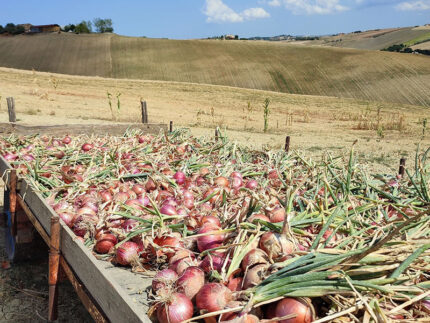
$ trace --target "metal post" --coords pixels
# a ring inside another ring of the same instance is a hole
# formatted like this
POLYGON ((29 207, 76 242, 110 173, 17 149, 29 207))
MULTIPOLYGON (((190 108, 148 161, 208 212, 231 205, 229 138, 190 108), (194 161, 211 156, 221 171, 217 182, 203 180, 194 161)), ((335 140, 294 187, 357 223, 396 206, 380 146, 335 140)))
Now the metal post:
POLYGON ((169 130, 170 133, 173 132, 173 121, 170 121, 169 130))
POLYGON ((216 128, 215 131, 215 141, 218 141, 219 135, 218 128, 216 128))
POLYGON ((50 246, 49 259, 49 292, 48 315, 48 320, 53 321, 57 320, 58 316, 58 282, 59 274, 60 252, 60 228, 61 228, 58 215, 51 218, 50 246))

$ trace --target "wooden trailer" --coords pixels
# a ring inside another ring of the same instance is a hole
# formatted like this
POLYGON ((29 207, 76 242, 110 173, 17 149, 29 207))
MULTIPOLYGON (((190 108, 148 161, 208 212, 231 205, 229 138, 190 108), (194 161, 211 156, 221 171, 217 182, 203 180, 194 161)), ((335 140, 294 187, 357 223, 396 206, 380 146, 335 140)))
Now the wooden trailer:
MULTIPOLYGON (((5 196, 8 200, 12 235, 16 236, 18 230, 17 225, 17 212, 24 212, 32 224, 50 248, 49 275, 49 320, 55 320, 57 308, 56 304, 58 276, 61 270, 69 280, 85 307, 96 322, 151 322, 147 316, 148 304, 148 288, 151 283, 151 279, 132 272, 128 269, 113 266, 110 262, 98 260, 57 215, 55 211, 46 203, 44 199, 30 184, 26 179, 17 177, 16 170, 0 155, 0 174, 5 184, 5 196)), ((0 132, 16 132, 26 134, 37 132, 46 134, 83 133, 96 133, 100 134, 124 131, 129 128, 138 128, 151 133, 157 133, 162 129, 167 132, 167 125, 161 124, 138 124, 134 125, 108 126, 56 126, 44 128, 36 127, 9 126, 14 128, 7 131, 3 128, 0 132)))

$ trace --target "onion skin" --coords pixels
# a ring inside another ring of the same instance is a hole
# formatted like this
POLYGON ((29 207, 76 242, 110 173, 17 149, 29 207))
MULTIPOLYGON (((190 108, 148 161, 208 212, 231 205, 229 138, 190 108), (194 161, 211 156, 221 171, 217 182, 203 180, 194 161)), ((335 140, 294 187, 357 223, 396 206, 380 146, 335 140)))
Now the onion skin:
POLYGON ((294 251, 294 244, 290 241, 284 236, 280 234, 271 232, 267 232, 260 237, 259 248, 266 252, 270 259, 278 261, 283 261, 287 259, 290 254, 294 251))
POLYGON ((165 253, 168 258, 169 259, 174 256, 177 249, 179 249, 183 248, 183 244, 179 237, 173 236, 160 236, 162 237, 157 237, 154 239, 154 243, 161 247, 169 248, 170 249, 174 249, 174 251, 169 252, 165 252, 162 250, 158 250, 154 253, 158 256, 160 256, 165 253))
POLYGON ((233 292, 237 291, 241 291, 242 289, 243 278, 241 277, 237 277, 229 280, 227 287, 233 292))
POLYGON ((116 261, 120 264, 125 266, 130 265, 133 261, 138 259, 139 253, 140 248, 139 248, 138 244, 135 243, 130 241, 128 241, 124 243, 116 250, 116 261))
POLYGON ((224 309, 227 304, 232 300, 232 292, 228 288, 221 284, 217 283, 209 283, 204 285, 196 295, 196 305, 198 309, 203 310, 210 312, 218 311, 224 309))
POLYGON ((105 233, 107 234, 102 234, 97 240, 97 242, 94 248, 98 254, 106 254, 110 252, 118 242, 116 236, 110 233, 105 233))
MULTIPOLYGON (((210 235, 200 236, 197 239, 197 245, 200 252, 202 252, 206 250, 216 248, 222 246, 222 242, 224 241, 224 234, 214 234, 210 235)), ((204 234, 214 232, 220 230, 220 228, 216 225, 207 223, 198 232, 198 234, 204 234)))
POLYGON ((168 289, 172 287, 177 280, 178 276, 176 272, 170 269, 166 269, 159 271, 155 276, 152 282, 152 288, 154 292, 156 292, 162 289, 168 289))
POLYGON ((284 208, 277 207, 272 210, 268 212, 268 214, 271 223, 276 223, 283 222, 285 219, 286 213, 284 208))
POLYGON ((249 288, 253 287, 261 283, 266 274, 266 272, 269 266, 268 264, 258 264, 251 268, 247 271, 243 281, 243 289, 245 290, 249 288))
POLYGON ((86 143, 82 145, 81 149, 85 152, 87 152, 93 149, 94 147, 95 146, 89 143, 86 143))
POLYGON ((58 212, 59 216, 69 228, 72 228, 75 220, 75 215, 73 213, 65 211, 61 212, 58 212))
POLYGON ((262 250, 257 248, 249 251, 242 260, 241 267, 245 273, 246 269, 258 264, 268 264, 269 262, 269 258, 267 254, 262 250))
MULTIPOLYGON (((215 271, 221 272, 223 266, 226 260, 226 255, 222 253, 212 252, 214 253, 209 254, 205 257, 200 265, 201 268, 207 273, 214 270, 215 271)), ((228 267, 228 263, 226 267, 227 269, 228 267)), ((229 259, 228 262, 230 261, 229 259)))
POLYGON ((290 319, 277 321, 283 323, 310 323, 313 319, 312 310, 308 304, 304 301, 300 299, 290 298, 284 298, 277 303, 275 310, 275 317, 282 317, 291 314, 296 314, 296 317, 290 319))
POLYGON ((186 295, 179 293, 173 293, 168 302, 164 304, 160 305, 157 311, 157 318, 160 323, 179 323, 192 318, 193 314, 193 304, 186 295))
POLYGON ((257 189, 258 185, 258 182, 255 180, 250 180, 247 182, 245 187, 250 190, 254 190, 257 189))
POLYGON ((185 294, 189 299, 194 300, 195 296, 204 285, 205 283, 205 274, 199 267, 193 266, 187 268, 179 278, 176 283, 178 292, 185 294))
POLYGON ((225 188, 229 187, 229 182, 227 178, 220 176, 221 177, 217 177, 214 181, 215 185, 219 187, 227 187, 225 188))
POLYGON ((202 217, 201 221, 200 221, 202 226, 206 224, 207 223, 212 224, 218 227, 221 227, 221 223, 219 219, 219 218, 216 217, 211 215, 207 215, 207 216, 202 217))

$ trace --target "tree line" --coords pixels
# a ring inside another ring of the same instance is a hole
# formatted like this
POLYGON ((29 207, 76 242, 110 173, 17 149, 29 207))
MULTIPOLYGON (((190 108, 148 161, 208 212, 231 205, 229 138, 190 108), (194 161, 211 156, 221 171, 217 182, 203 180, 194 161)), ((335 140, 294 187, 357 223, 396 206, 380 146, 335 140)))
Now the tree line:
MULTIPOLYGON (((104 19, 100 18, 96 18, 91 21, 86 21, 84 20, 79 23, 75 24, 69 24, 63 27, 61 31, 68 32, 74 32, 79 34, 82 33, 105 33, 114 31, 113 24, 112 20, 108 18, 104 19)), ((5 34, 5 33, 13 35, 23 34, 25 31, 24 26, 19 24, 17 26, 13 23, 7 23, 4 27, 0 24, 0 34, 5 34)))
POLYGON ((69 24, 65 26, 64 26, 63 30, 66 32, 84 33, 93 33, 91 32, 102 33, 112 32, 114 31, 113 27, 113 23, 111 19, 108 18, 104 19, 100 18, 96 18, 92 20, 94 21, 86 21, 84 20, 77 24, 69 24))

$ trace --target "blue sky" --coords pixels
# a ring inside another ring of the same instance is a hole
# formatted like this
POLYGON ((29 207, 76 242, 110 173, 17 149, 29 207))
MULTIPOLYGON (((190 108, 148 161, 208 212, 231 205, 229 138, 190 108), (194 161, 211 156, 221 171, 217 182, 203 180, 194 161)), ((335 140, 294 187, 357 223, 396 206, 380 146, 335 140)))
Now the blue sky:
POLYGON ((317 35, 380 28, 422 25, 430 22, 430 0, 227 0, 131 0, 127 1, 99 0, 78 0, 70 1, 32 0, 10 1, 0 0, 0 24, 4 25, 9 22, 20 23, 44 24, 57 23, 61 25, 92 19, 96 17, 113 19, 115 32, 119 34, 133 36, 162 37, 182 39, 193 38, 201 38, 224 34, 237 34, 242 37, 257 36, 269 36, 282 34, 303 35, 317 35))

